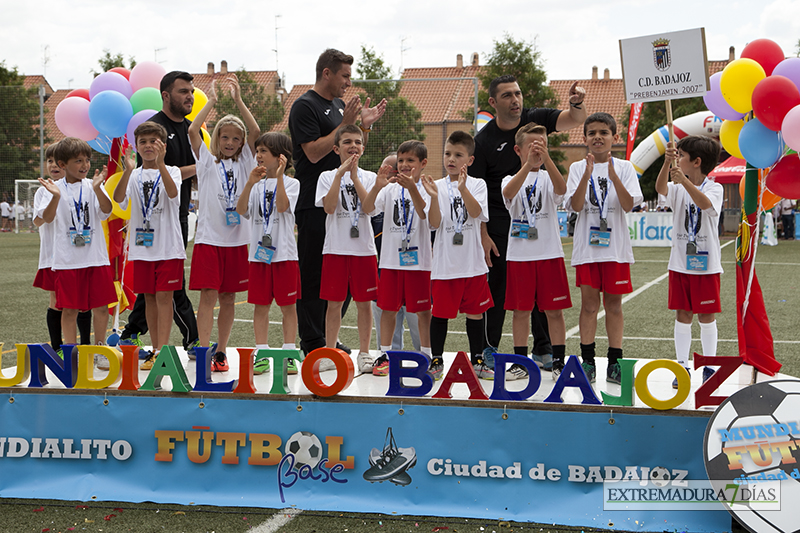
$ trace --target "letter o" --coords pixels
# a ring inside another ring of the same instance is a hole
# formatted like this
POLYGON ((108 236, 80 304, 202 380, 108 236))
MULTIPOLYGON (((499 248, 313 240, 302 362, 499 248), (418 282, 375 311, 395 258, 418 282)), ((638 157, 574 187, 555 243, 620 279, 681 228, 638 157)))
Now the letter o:
POLYGON ((670 360, 658 359, 649 362, 641 367, 636 376, 635 383, 635 389, 638 396, 647 406, 657 410, 668 410, 676 408, 684 402, 688 397, 690 392, 691 384, 690 376, 680 364, 675 361, 670 360), (647 382, 649 375, 654 371, 661 368, 669 370, 675 375, 678 384, 678 388, 674 396, 668 400, 658 400, 650 393, 647 382))
POLYGON ((121 461, 126 460, 132 455, 132 447, 130 443, 124 440, 118 440, 113 443, 111 449, 112 454, 114 458, 121 461))
POLYGON ((352 359, 343 351, 338 349, 325 347, 314 350, 305 358, 301 367, 301 374, 303 382, 310 392, 321 397, 333 397, 352 384, 355 371, 352 359), (324 358, 332 360, 336 367, 337 376, 335 382, 329 386, 322 381, 319 374, 320 361, 324 358))

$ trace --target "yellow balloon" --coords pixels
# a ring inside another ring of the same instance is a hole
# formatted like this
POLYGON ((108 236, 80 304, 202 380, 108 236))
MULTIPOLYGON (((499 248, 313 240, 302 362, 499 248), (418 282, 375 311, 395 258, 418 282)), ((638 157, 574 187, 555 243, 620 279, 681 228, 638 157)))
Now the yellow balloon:
POLYGON ((744 159, 744 158, 740 151, 738 138, 744 124, 743 120, 738 120, 734 121, 730 120, 724 120, 720 130, 720 141, 722 145, 729 154, 740 159, 744 159))
POLYGON ((203 134, 203 140, 208 149, 210 150, 210 135, 208 131, 204 128, 200 128, 203 134))
POLYGON ((192 121, 193 121, 200 111, 206 104, 208 102, 208 98, 206 94, 200 89, 195 87, 194 92, 194 101, 192 109, 190 114, 185 117, 192 121))
POLYGON ((746 113, 752 110, 751 98, 757 84, 767 76, 764 69, 757 61, 747 58, 741 58, 733 61, 726 66, 722 73, 720 80, 720 91, 727 102, 736 112, 746 113))
POLYGON ((114 191, 122 176, 123 172, 121 171, 110 176, 105 183, 105 188, 112 200, 112 214, 122 219, 126 220, 130 219, 131 209, 131 204, 130 200, 126 210, 122 210, 117 202, 113 201, 114 191))

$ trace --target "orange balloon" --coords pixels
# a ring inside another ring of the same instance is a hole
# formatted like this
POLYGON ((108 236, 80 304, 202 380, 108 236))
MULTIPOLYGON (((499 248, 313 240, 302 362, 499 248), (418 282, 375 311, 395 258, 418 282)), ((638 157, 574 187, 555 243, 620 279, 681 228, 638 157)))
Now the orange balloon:
MULTIPOLYGON (((781 197, 772 193, 769 189, 765 189, 762 198, 761 202, 761 206, 763 210, 770 210, 781 201, 781 197)), ((740 181, 739 188, 740 197, 744 202, 745 184, 745 176, 743 176, 740 181)), ((759 177, 759 188, 761 179, 759 177)))

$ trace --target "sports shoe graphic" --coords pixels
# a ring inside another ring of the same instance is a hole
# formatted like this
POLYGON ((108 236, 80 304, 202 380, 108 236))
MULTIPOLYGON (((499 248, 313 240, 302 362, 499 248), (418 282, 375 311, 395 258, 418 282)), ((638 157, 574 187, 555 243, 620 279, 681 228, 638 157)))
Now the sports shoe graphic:
POLYGON ((391 427, 389 427, 386 434, 383 449, 372 448, 369 455, 370 468, 363 475, 364 479, 370 482, 382 482, 387 479, 398 485, 405 486, 410 484, 412 480, 407 470, 414 467, 418 461, 414 447, 402 448, 397 447, 391 427))

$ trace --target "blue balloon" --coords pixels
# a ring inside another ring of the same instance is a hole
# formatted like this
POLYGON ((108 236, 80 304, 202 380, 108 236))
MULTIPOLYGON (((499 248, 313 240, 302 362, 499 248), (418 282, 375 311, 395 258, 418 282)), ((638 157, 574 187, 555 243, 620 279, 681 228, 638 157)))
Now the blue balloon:
POLYGON ((125 96, 118 92, 109 90, 100 92, 90 101, 89 110, 89 117, 92 124, 98 132, 111 138, 121 137, 125 135, 128 123, 133 115, 132 107, 129 101, 125 96))
POLYGON ((739 135, 739 148, 746 161, 757 168, 767 168, 775 164, 782 154, 784 147, 783 143, 778 132, 772 131, 762 124, 758 119, 754 118, 747 122, 743 127, 739 135))
POLYGON ((94 139, 87 142, 94 150, 107 155, 110 153, 113 141, 114 140, 101 133, 94 139))

